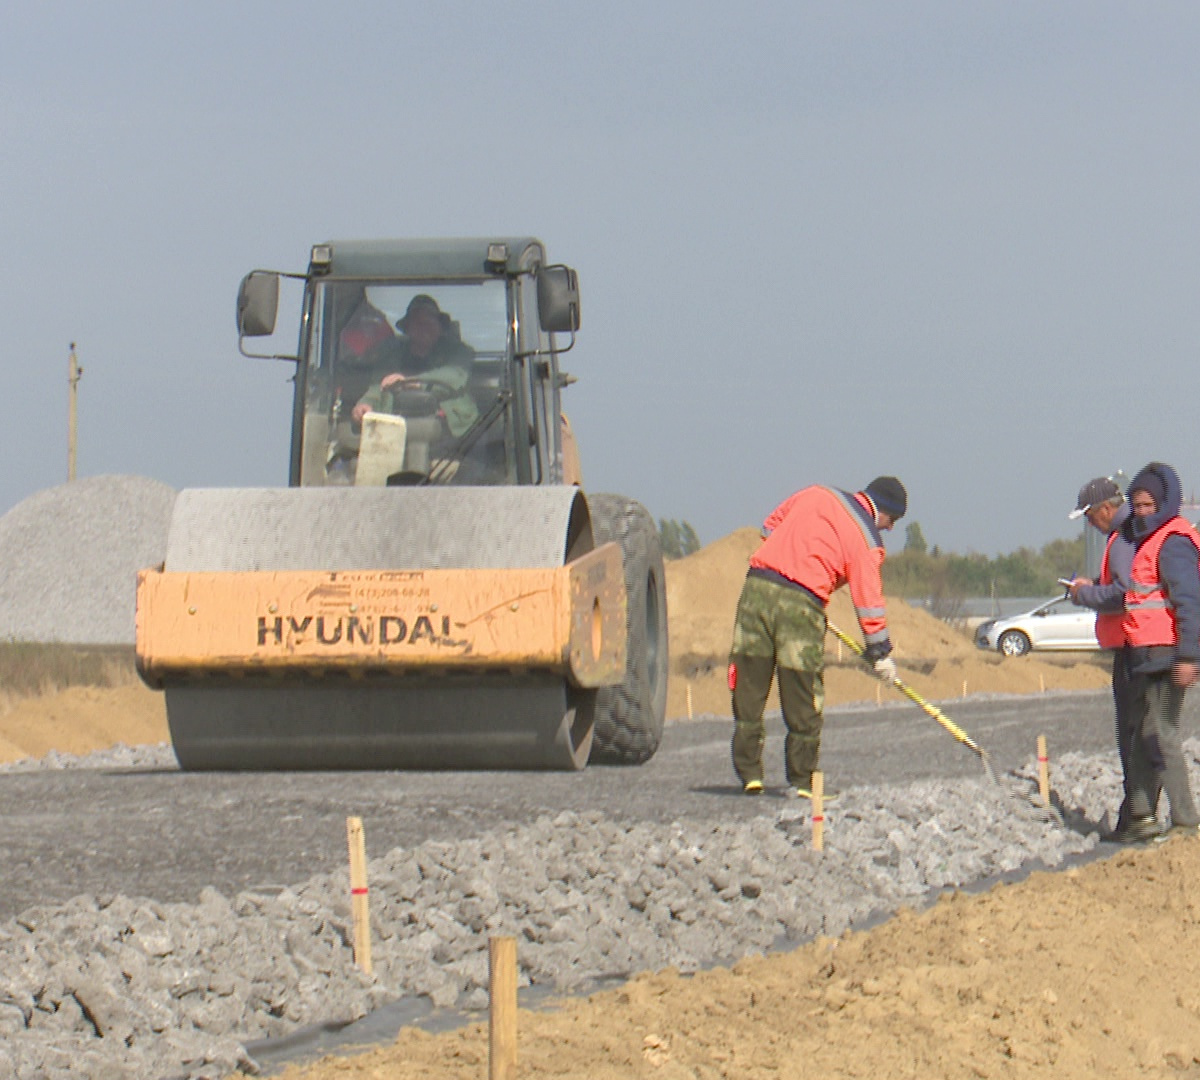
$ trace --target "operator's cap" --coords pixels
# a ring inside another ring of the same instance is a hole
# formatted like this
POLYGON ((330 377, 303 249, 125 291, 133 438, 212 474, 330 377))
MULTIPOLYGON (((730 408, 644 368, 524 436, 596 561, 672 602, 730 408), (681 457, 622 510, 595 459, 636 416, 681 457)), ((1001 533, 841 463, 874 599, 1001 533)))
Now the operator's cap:
POLYGON ((894 521, 904 516, 907 508, 907 493, 902 483, 895 476, 881 476, 876 478, 864 489, 878 510, 889 515, 894 521))
POLYGON ((1085 483, 1078 493, 1077 506, 1068 516, 1069 520, 1075 520, 1082 516, 1093 507, 1121 495, 1119 486, 1111 479, 1107 477, 1098 477, 1085 483))
POLYGON ((442 312, 436 300, 428 294, 418 294, 409 302, 405 315, 396 322, 397 327, 403 331, 407 329, 407 320, 415 311, 422 310, 428 311, 437 317, 444 326, 449 325, 451 319, 446 313, 442 312))

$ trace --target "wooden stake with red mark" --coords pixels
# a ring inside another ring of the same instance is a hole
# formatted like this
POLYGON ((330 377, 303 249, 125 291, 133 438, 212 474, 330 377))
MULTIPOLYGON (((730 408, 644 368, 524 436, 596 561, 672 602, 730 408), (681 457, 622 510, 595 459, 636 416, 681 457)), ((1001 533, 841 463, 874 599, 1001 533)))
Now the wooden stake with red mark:
POLYGON ((1050 791, 1049 786, 1047 741, 1045 735, 1039 735, 1037 739, 1037 753, 1039 780, 1039 791, 1042 804, 1048 808, 1050 804, 1050 791))
POLYGON ((814 851, 823 851, 823 835, 825 819, 823 809, 823 798, 824 788, 823 773, 815 770, 812 775, 812 790, 811 794, 812 812, 812 836, 814 851))
POLYGON ((372 974, 372 969, 368 893, 364 830, 361 818, 350 816, 347 820, 347 833, 349 853, 350 886, 353 922, 353 954, 356 965, 366 974, 372 974))

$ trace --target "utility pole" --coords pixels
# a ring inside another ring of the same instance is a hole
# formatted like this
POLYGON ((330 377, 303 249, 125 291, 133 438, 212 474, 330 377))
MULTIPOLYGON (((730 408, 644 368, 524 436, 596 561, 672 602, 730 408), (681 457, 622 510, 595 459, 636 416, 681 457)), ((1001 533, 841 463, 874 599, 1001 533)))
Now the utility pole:
POLYGON ((68 456, 68 482, 74 481, 76 477, 76 440, 77 418, 77 386, 83 372, 82 367, 78 365, 75 342, 71 342, 69 356, 69 381, 68 456))

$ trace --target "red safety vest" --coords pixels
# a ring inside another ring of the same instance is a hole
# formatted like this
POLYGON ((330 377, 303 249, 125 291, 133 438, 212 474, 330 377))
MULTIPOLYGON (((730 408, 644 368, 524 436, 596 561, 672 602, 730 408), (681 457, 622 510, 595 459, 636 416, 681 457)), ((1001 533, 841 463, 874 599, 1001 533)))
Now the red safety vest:
POLYGON ((1161 526, 1137 549, 1131 569, 1131 584, 1125 595, 1125 613, 1121 622, 1125 639, 1130 646, 1160 646, 1177 644, 1177 632, 1174 608, 1159 577, 1159 554, 1165 540, 1172 535, 1186 535, 1200 550, 1200 538, 1191 524, 1181 517, 1176 516, 1161 526))
MULTIPOLYGON (((1126 644, 1123 626, 1125 614, 1121 613, 1098 613, 1095 622, 1095 631, 1098 643, 1102 649, 1119 648, 1126 644)), ((1101 565, 1099 583, 1105 585, 1113 583, 1109 563, 1110 552, 1117 534, 1114 532, 1109 534, 1101 565)))

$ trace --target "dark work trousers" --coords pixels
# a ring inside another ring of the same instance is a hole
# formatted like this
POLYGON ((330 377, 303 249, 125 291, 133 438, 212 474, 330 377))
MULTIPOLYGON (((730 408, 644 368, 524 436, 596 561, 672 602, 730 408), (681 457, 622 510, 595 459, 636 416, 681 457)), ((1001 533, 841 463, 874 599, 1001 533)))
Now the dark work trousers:
POLYGON ((1200 825, 1200 816, 1197 812, 1190 787, 1186 760, 1183 752, 1180 716, 1186 690, 1174 683, 1171 670, 1148 674, 1131 673, 1128 682, 1130 699, 1134 706, 1132 736, 1130 740, 1128 770, 1130 798, 1129 809, 1134 816, 1147 816, 1157 813, 1157 792, 1165 789, 1169 802, 1172 825, 1200 825), (1143 814, 1140 799, 1141 792, 1147 793, 1147 811, 1143 814))
POLYGON ((742 782, 763 779, 762 751, 765 735, 763 715, 773 675, 777 681, 785 727, 785 772, 788 785, 810 789, 812 772, 819 768, 820 738, 823 724, 825 611, 808 593, 756 577, 747 577, 739 602, 730 659, 730 685, 735 726, 732 742, 733 766, 742 782))
POLYGON ((1140 770, 1136 779, 1131 777, 1130 765, 1134 742, 1144 707, 1144 677, 1138 678, 1132 675, 1130 668, 1131 651, 1126 646, 1113 651, 1112 678, 1112 689, 1114 701, 1116 739, 1122 771, 1124 795, 1118 817, 1118 825, 1126 824, 1131 817, 1144 818, 1153 815, 1159 799, 1160 781, 1157 771, 1149 768, 1140 770))

